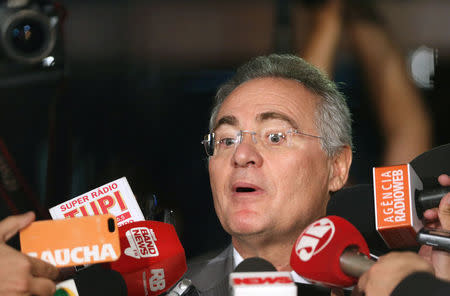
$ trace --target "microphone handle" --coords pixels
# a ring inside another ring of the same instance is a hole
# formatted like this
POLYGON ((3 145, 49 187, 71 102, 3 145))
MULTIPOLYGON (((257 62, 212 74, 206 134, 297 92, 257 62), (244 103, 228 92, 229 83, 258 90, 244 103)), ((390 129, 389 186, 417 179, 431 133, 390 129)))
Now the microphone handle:
POLYGON ((359 252, 357 247, 350 247, 345 249, 343 253, 341 254, 340 259, 340 266, 342 270, 345 274, 349 276, 358 277, 362 275, 366 271, 375 263, 374 261, 369 259, 365 254, 359 252))
POLYGON ((167 296, 199 296, 199 292, 198 291, 192 283, 190 279, 185 278, 181 280, 167 293, 167 296))
POLYGON ((450 186, 443 186, 445 187, 440 187, 432 189, 427 189, 422 191, 416 192, 417 199, 416 201, 418 209, 419 207, 420 212, 422 212, 428 209, 434 208, 439 206, 440 201, 444 195, 445 195, 450 192, 450 186))

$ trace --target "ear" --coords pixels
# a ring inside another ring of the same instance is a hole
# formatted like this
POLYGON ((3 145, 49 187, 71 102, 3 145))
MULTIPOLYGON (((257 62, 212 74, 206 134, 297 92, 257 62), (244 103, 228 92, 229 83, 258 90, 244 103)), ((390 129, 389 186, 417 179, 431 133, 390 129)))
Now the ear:
POLYGON ((329 179, 329 186, 328 188, 330 192, 334 192, 342 188, 346 182, 348 178, 350 167, 352 160, 352 149, 348 146, 344 146, 336 155, 331 158, 331 167, 329 179))

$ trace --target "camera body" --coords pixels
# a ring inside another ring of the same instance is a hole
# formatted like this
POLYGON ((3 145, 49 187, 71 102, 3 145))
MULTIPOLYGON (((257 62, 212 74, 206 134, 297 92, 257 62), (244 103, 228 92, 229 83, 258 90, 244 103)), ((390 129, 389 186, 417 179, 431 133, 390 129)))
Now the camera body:
POLYGON ((62 6, 53 1, 25 0, 9 0, 0 2, 0 84, 10 81, 14 81, 30 74, 40 72, 52 72, 57 69, 62 69, 63 64, 62 27, 62 21, 64 14, 62 6))

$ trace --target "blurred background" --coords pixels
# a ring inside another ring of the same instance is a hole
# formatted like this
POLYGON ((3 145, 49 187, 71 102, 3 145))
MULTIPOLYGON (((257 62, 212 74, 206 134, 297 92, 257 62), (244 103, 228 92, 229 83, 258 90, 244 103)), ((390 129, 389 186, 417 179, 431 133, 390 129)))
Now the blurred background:
POLYGON ((355 158, 349 183, 370 183, 372 166, 409 161, 387 155, 391 127, 398 125, 381 115, 396 100, 388 98, 394 91, 386 94, 379 90, 389 89, 388 82, 378 81, 378 87, 370 86, 371 73, 388 78, 365 62, 373 55, 377 65, 389 60, 391 49, 400 55, 400 82, 389 78, 396 86, 404 83, 417 99, 412 104, 417 105, 417 116, 402 118, 408 111, 396 113, 403 126, 408 127, 416 144, 396 145, 399 151, 417 147, 411 154, 416 155, 432 147, 450 142, 450 134, 447 130, 450 90, 450 2, 446 0, 315 1, 285 0, 197 1, 175 0, 126 1, 104 0, 78 1, 50 1, 0 1, 0 209, 1 217, 31 209, 38 211, 40 218, 48 218, 48 208, 125 175, 141 206, 155 193, 162 207, 174 210, 176 228, 188 258, 223 248, 230 241, 215 216, 209 185, 205 153, 200 142, 208 129, 209 114, 216 88, 231 76, 237 67, 252 57, 276 52, 298 54, 315 63, 316 45, 327 50, 318 60, 347 96, 354 118, 355 158), (326 28, 329 19, 333 29, 326 28), (364 56, 364 48, 370 49, 364 56))

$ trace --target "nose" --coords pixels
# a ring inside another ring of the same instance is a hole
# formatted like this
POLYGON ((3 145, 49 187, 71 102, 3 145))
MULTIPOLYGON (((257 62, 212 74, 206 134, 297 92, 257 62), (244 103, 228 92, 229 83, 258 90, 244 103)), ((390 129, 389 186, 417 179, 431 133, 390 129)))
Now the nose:
POLYGON ((247 132, 243 131, 241 134, 241 138, 235 149, 232 159, 233 163, 235 167, 248 167, 252 166, 259 167, 263 164, 263 160, 262 156, 258 150, 255 137, 253 133, 251 133, 246 137, 247 132))

